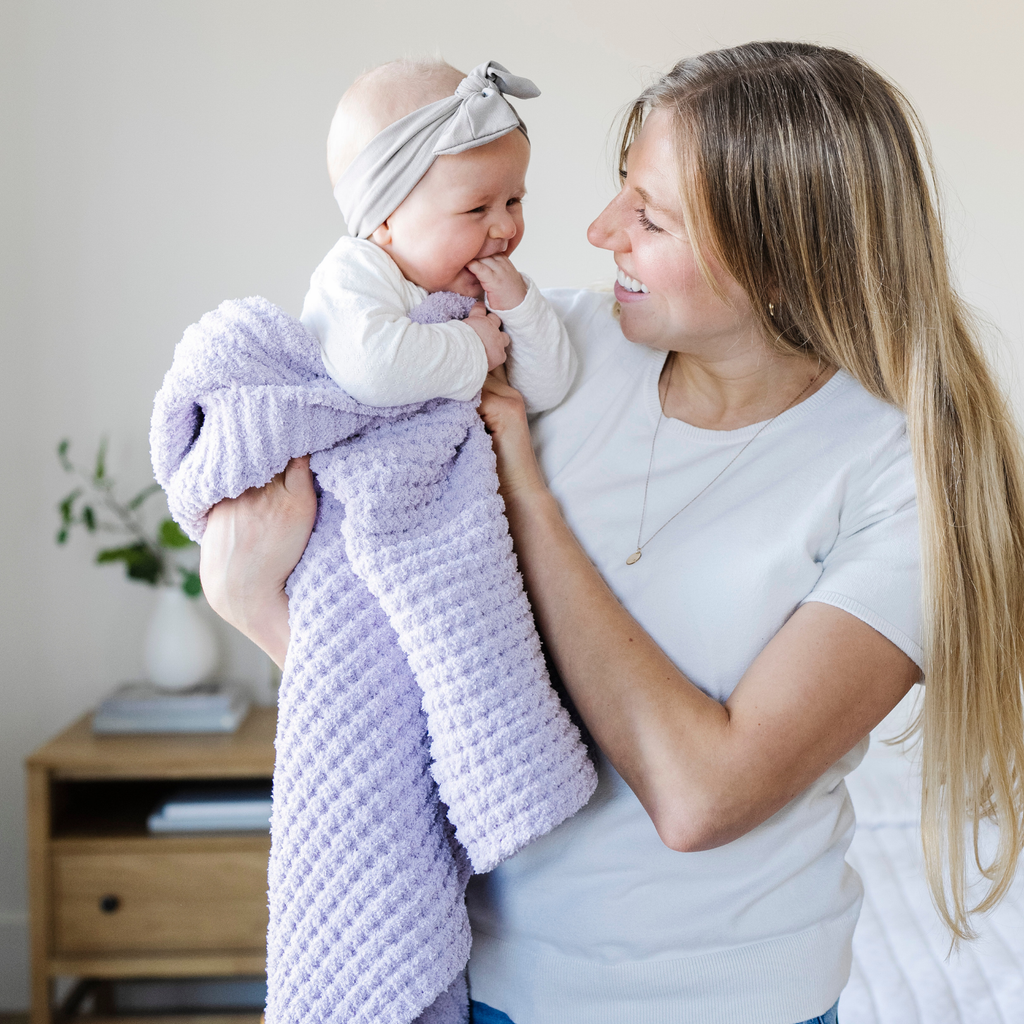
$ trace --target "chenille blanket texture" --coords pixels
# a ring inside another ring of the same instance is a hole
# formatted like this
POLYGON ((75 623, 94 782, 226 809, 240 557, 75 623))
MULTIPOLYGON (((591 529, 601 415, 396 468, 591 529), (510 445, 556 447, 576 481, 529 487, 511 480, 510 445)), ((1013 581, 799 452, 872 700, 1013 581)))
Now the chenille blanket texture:
POLYGON ((261 298, 225 302, 186 331, 156 400, 151 435, 153 464, 174 516, 193 539, 202 537, 207 511, 221 499, 268 482, 294 456, 311 453, 320 498, 316 524, 305 553, 289 580, 291 641, 280 690, 269 881, 267 1023, 456 1024, 469 1018, 464 973, 471 943, 463 891, 470 872, 485 872, 580 809, 595 788, 595 775, 577 730, 551 688, 498 496, 493 451, 473 404, 442 400, 386 410, 361 406, 335 385, 322 369, 317 341, 300 323, 261 298))

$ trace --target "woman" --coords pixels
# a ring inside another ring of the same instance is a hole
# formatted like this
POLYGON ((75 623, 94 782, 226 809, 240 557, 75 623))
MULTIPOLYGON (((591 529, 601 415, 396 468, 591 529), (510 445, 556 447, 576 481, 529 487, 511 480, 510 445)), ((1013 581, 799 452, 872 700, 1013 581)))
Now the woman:
MULTIPOLYGON (((843 859, 854 825, 842 778, 862 758, 868 733, 925 674, 923 830, 931 890, 954 936, 970 935, 965 888, 965 834, 986 814, 998 820, 1001 838, 980 910, 995 904, 1010 884, 1024 837, 1024 716, 1021 705, 1024 507, 1018 440, 949 282, 939 225, 908 105, 895 88, 848 53, 800 44, 751 44, 683 61, 634 103, 622 141, 622 190, 590 228, 590 241, 616 255, 618 322, 609 297, 584 292, 553 295, 581 355, 582 370, 566 402, 533 424, 534 454, 521 399, 505 384, 490 382, 479 407, 493 438, 511 532, 541 633, 564 684, 599 749, 599 793, 578 816, 473 884, 471 984, 478 1020, 619 1022, 685 1020, 790 1024, 810 1018, 834 1021, 862 892, 843 859)), ((204 544, 204 579, 213 606, 282 663, 288 640, 283 581, 302 552, 315 505, 307 471, 295 462, 275 485, 217 508, 204 544)))

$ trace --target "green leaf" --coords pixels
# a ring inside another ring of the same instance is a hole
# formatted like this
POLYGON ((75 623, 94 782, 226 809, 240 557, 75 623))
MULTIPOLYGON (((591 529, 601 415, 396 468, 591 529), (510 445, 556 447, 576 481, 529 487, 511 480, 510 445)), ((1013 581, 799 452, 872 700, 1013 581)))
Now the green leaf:
POLYGON ((139 557, 126 565, 127 573, 130 578, 141 580, 155 586, 159 583, 163 570, 163 562, 160 556, 145 546, 145 551, 140 553, 139 557))
POLYGON ((73 506, 76 499, 80 496, 82 492, 81 488, 76 488, 60 502, 58 506, 63 526, 69 526, 73 521, 73 506))
POLYGON ((126 561, 133 557, 140 547, 146 547, 141 542, 134 545, 124 547, 104 549, 97 552, 96 561, 99 564, 109 563, 117 561, 126 561))
POLYGON ((192 545, 191 541, 174 520, 167 518, 160 523, 158 534, 158 539, 161 546, 168 548, 183 548, 192 545))
POLYGON ((96 519, 94 511, 91 506, 85 506, 82 510, 82 520, 89 532, 95 532, 96 528, 96 519))
POLYGON ((72 472, 74 467, 67 454, 70 446, 70 439, 62 439, 58 445, 57 450, 58 457, 65 471, 72 472))
POLYGON ((67 541, 68 537, 68 532, 66 528, 62 528, 56 535, 56 542, 59 544, 63 544, 67 541))
POLYGON ((93 478, 97 482, 105 479, 106 469, 107 438, 103 438, 100 443, 97 454, 93 478))
POLYGON ((142 580, 153 585, 158 583, 163 572, 163 561, 160 555, 143 541, 135 544, 118 548, 104 549, 97 553, 96 560, 99 564, 121 561, 125 563, 126 573, 130 578, 142 580))
POLYGON ((185 594, 190 597, 198 597, 202 592, 202 587, 199 574, 193 571, 178 567, 183 577, 182 584, 182 589, 185 594))
POLYGON ((133 511, 139 507, 153 494, 160 490, 160 485, 156 483, 152 483, 137 494, 128 502, 127 508, 133 511))

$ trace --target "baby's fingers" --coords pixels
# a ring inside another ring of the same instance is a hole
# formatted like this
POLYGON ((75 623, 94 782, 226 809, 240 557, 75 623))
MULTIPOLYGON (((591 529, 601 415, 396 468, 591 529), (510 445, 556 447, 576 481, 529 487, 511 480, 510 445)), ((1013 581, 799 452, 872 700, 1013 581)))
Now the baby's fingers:
POLYGON ((482 283, 495 281, 508 271, 511 265, 507 258, 501 257, 487 257, 473 261, 466 265, 478 278, 482 283), (498 262, 501 258, 504 262, 498 262))

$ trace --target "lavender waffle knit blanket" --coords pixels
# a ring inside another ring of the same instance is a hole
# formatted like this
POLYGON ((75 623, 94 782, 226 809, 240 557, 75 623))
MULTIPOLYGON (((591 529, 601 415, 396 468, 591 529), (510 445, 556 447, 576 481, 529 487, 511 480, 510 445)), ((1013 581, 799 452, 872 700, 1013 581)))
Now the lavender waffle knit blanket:
POLYGON ((206 513, 217 501, 268 481, 293 457, 310 452, 321 495, 316 525, 302 559, 289 580, 291 639, 280 695, 269 877, 268 1024, 328 1022, 456 1024, 468 1018, 464 973, 471 942, 463 892, 470 872, 485 872, 580 809, 594 789, 595 775, 575 728, 551 688, 503 516, 490 441, 472 404, 442 400, 381 410, 357 404, 324 375, 317 342, 301 324, 261 298, 224 303, 186 331, 155 403, 151 435, 153 464, 174 516, 193 539, 202 537, 206 513))

